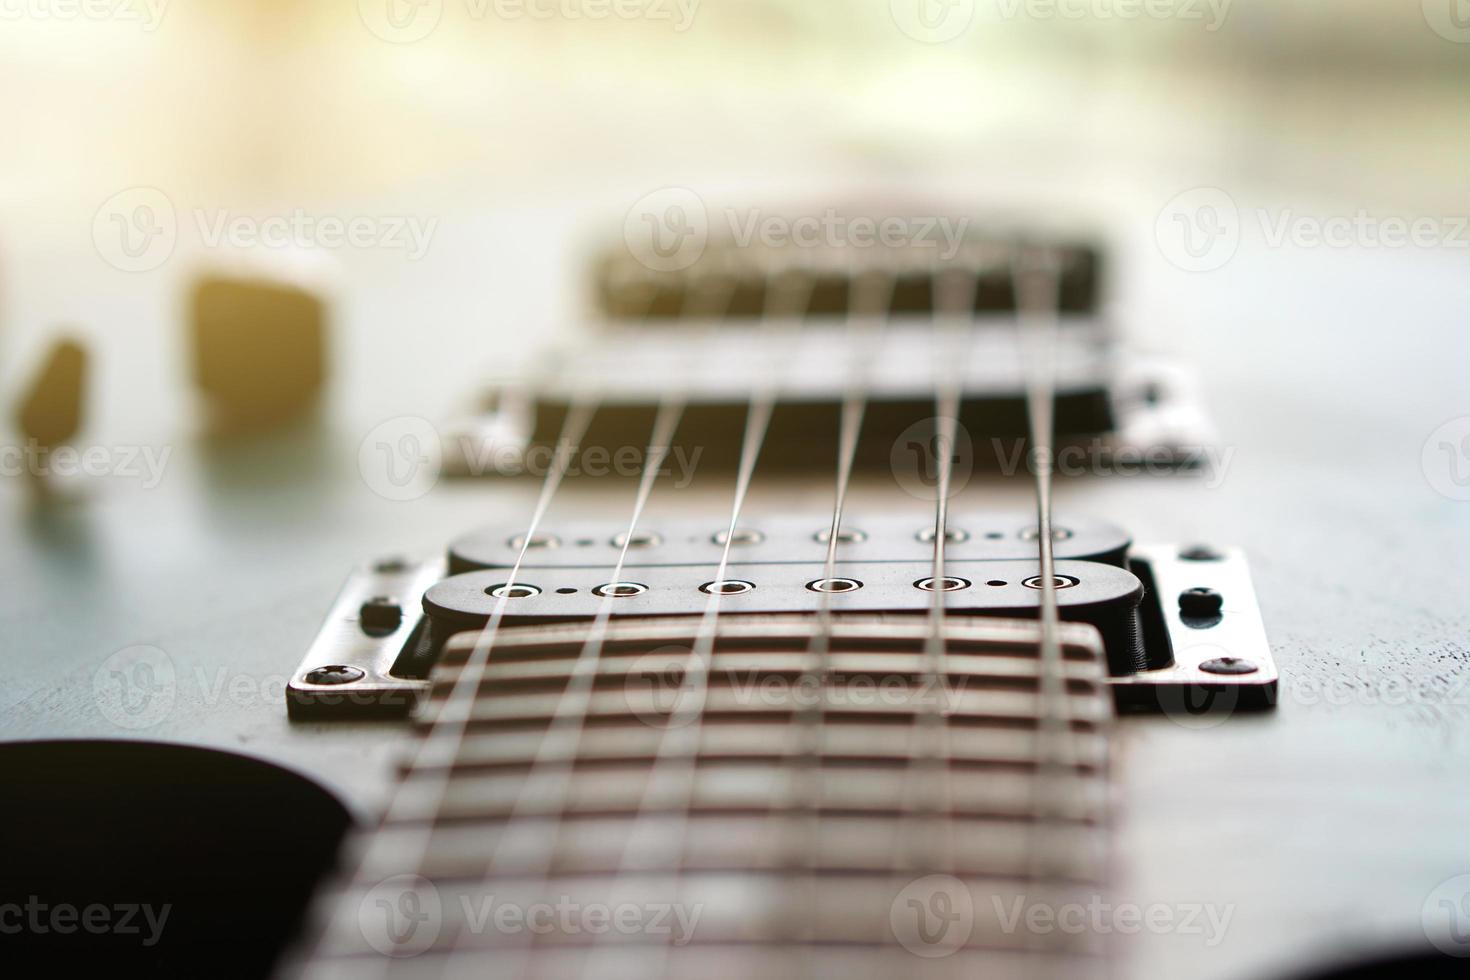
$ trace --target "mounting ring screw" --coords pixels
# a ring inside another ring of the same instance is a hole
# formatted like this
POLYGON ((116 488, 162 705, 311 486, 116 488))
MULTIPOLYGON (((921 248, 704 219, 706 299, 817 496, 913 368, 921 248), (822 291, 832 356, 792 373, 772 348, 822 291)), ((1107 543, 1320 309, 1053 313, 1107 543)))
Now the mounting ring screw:
POLYGON ((401 574, 411 569, 411 563, 402 557, 390 557, 379 561, 374 566, 374 572, 381 574, 401 574))
POLYGON ((1193 545, 1180 551, 1179 556, 1181 560, 1196 562, 1210 562, 1222 560, 1224 556, 1219 552, 1205 545, 1193 545))
POLYGON ((390 598, 380 596, 367 599, 359 608, 359 623, 364 632, 372 636, 386 636, 398 630, 402 623, 404 615, 402 606, 390 598))
POLYGON ((354 683, 363 679, 366 675, 362 669, 346 665, 330 665, 313 669, 304 676, 305 682, 316 685, 337 686, 354 683))
POLYGON ((1182 615, 1193 618, 1207 618, 1220 616, 1223 609, 1223 596, 1212 588, 1198 587, 1185 590, 1179 597, 1179 607, 1182 615))
POLYGON ((1254 662, 1242 658, 1230 657, 1224 657, 1207 661, 1201 664, 1200 668, 1203 672, 1221 675, 1242 675, 1256 672, 1260 669, 1254 662))

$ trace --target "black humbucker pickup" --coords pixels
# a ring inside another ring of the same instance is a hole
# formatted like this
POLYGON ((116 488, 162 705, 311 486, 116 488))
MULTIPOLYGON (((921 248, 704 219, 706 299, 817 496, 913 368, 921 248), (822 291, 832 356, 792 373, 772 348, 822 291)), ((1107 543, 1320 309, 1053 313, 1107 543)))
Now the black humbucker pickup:
MULTIPOLYGON (((353 574, 288 689, 288 707, 297 718, 407 714, 425 691, 429 673, 450 637, 483 629, 500 608, 498 629, 593 621, 601 610, 618 619, 698 618, 716 601, 724 618, 815 613, 824 603, 834 616, 925 617, 934 607, 932 531, 898 519, 852 519, 840 530, 835 567, 829 578, 825 563, 827 529, 817 517, 775 520, 737 529, 721 579, 717 580, 726 533, 695 522, 671 522, 638 530, 615 577, 625 531, 608 524, 573 523, 539 530, 528 543, 513 528, 490 529, 455 541, 446 560, 378 562, 353 574)), ((1101 637, 1115 698, 1121 708, 1196 712, 1215 706, 1258 708, 1274 705, 1277 677, 1244 557, 1238 551, 1133 545, 1125 532, 1101 521, 1058 521, 1054 533, 1058 608, 1063 621, 1089 625, 1101 637)), ((956 514, 949 530, 942 590, 947 617, 968 622, 1036 620, 1040 602, 1035 525, 1016 513, 956 514)))
MULTIPOLYGON (((963 388, 958 417, 969 460, 982 469, 1004 469, 1028 434, 1024 360, 1016 342, 1014 317, 977 317, 958 362, 928 321, 896 318, 879 334, 861 338, 843 321, 811 321, 785 335, 752 334, 750 328, 721 323, 625 328, 590 334, 519 378, 491 388, 472 412, 450 425, 444 441, 446 468, 460 476, 504 476, 536 471, 522 463, 554 445, 570 406, 596 393, 598 409, 582 445, 642 447, 660 405, 669 397, 672 378, 686 406, 675 436, 676 451, 700 468, 734 467, 752 392, 768 385, 776 398, 762 464, 790 471, 831 466, 826 454, 811 453, 811 442, 835 439, 843 397, 858 382, 865 390, 866 413, 854 462, 859 470, 882 471, 912 439, 929 433, 938 365, 956 369, 963 388), (863 370, 857 361, 882 367, 863 370)), ((1063 319, 1053 356, 1057 445, 1085 447, 1101 461, 1133 454, 1180 467, 1197 464, 1216 441, 1192 374, 1174 362, 1120 347, 1106 323, 1094 318, 1063 319)))

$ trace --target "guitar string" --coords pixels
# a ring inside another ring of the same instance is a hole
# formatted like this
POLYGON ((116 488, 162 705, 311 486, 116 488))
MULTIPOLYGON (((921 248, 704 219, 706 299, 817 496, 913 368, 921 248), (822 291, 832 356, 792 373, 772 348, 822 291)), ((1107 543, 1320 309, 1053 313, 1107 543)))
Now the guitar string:
MULTIPOLYGON (((820 767, 831 639, 833 591, 819 591, 815 626, 806 653, 806 667, 792 692, 818 691, 808 702, 795 701, 797 733, 787 764, 789 776, 787 795, 788 822, 795 828, 794 841, 788 842, 788 862, 804 873, 800 881, 805 900, 797 900, 804 911, 791 938, 801 940, 802 957, 809 957, 817 902, 816 879, 822 782, 820 767)), ((896 280, 893 275, 880 269, 849 270, 848 329, 856 338, 839 416, 838 446, 832 515, 825 550, 823 582, 834 582, 844 511, 869 398, 870 370, 890 316, 896 280)), ((800 972, 810 976, 810 968, 800 972)))
MULTIPOLYGON (((526 870, 536 877, 536 887, 544 889, 549 880, 566 805, 577 762, 581 736, 612 612, 619 596, 607 591, 601 598, 586 639, 572 665, 567 681, 525 776, 525 783, 501 829, 481 877, 487 881, 504 872, 505 856, 517 830, 523 827, 538 830, 540 839, 529 849, 538 862, 526 870)), ((664 397, 657 411, 630 518, 609 582, 620 583, 633 539, 688 402, 684 396, 664 397)), ((442 973, 451 975, 457 958, 463 960, 468 972, 477 968, 472 956, 462 956, 462 930, 452 938, 442 973)), ((524 950, 531 940, 516 945, 524 950)))
MULTIPOLYGON (((442 810, 453 773, 453 762, 467 733, 480 684, 513 591, 528 553, 602 400, 593 386, 586 386, 569 398, 567 411, 562 421, 550 467, 545 476, 526 530, 520 536, 520 545, 500 595, 449 692, 422 738, 396 793, 392 797, 382 822, 384 826, 401 823, 410 817, 398 811, 412 800, 414 810, 422 810, 421 795, 411 777, 425 770, 440 772, 441 776, 428 789, 433 802, 413 839, 412 858, 401 863, 421 879, 423 864, 432 841, 437 815, 442 810), (441 737, 441 730, 453 722, 454 730, 447 738, 441 737)), ((651 292, 642 316, 651 316, 656 296, 651 292)), ((362 885, 361 873, 370 863, 363 860, 353 884, 362 885)), ((382 957, 380 975, 387 975, 390 957, 382 957)))
MULTIPOLYGON (((566 802, 580 757, 588 707, 615 605, 622 596, 608 589, 602 599, 525 779, 527 790, 533 785, 533 778, 552 776, 552 794, 520 792, 481 877, 488 882, 501 868, 502 854, 519 818, 535 820, 535 814, 526 815, 530 799, 556 798, 538 849, 541 861, 533 870, 534 886, 544 890, 549 881, 566 812, 566 802), (559 765, 553 747, 559 734, 567 745, 559 765)), ((672 441, 689 405, 688 385, 669 388, 660 397, 633 508, 609 585, 621 584, 628 555, 659 474, 672 448, 672 441)), ((717 268, 691 284, 684 297, 683 315, 697 322, 704 321, 706 342, 716 337, 720 319, 729 312, 736 293, 736 282, 717 268)), ((447 975, 458 962, 471 977, 478 966, 479 952, 461 948, 462 932, 456 935, 440 972, 447 975)), ((525 931, 525 940, 509 947, 518 956, 514 975, 525 972, 536 936, 525 931)), ((697 361, 702 344, 690 344, 691 358, 697 361)), ((696 365, 692 362, 680 376, 690 378, 696 365)), ((496 943, 496 954, 503 957, 508 947, 496 943)))
MULTIPOLYGON (((421 741, 420 748, 409 768, 410 773, 425 766, 426 760, 431 761, 436 769, 458 749, 470 717, 475 687, 466 681, 488 658, 527 554, 561 483, 597 409, 596 400, 572 401, 557 440, 557 448, 527 528, 523 534, 516 558, 507 576, 507 582, 457 679, 421 741)), ((403 819, 391 804, 388 819, 403 819)), ((394 804, 398 804, 403 795, 395 795, 394 804)))
MULTIPOLYGON (((948 537, 947 512, 948 489, 952 470, 954 438, 958 412, 958 392, 952 382, 942 388, 936 399, 938 447, 941 451, 936 501, 934 583, 936 587, 931 619, 934 625, 929 646, 930 674, 936 676, 944 654, 943 642, 944 592, 942 587, 945 580, 944 547, 948 537)), ((741 470, 730 527, 727 531, 717 582, 724 581, 733 537, 758 455, 770 422, 770 410, 774 403, 772 394, 757 398, 748 414, 746 438, 743 443, 741 470)), ((825 578, 832 579, 835 567, 835 548, 840 533, 842 505, 862 415, 854 406, 864 404, 849 398, 844 402, 844 436, 840 452, 839 483, 832 526, 829 531, 825 578)), ((1042 529, 1038 536, 1042 544, 1043 582, 1052 586, 1050 599, 1051 621, 1055 622, 1055 600, 1054 581, 1045 570, 1050 567, 1049 494, 1044 488, 1039 501, 1042 529)), ((702 648, 696 662, 702 664, 707 677, 707 660, 714 641, 714 622, 718 615, 718 595, 712 595, 705 622, 709 627, 701 629, 696 646, 702 648)), ((550 478, 566 470, 560 465, 551 474, 510 578, 515 583, 526 548, 545 511, 556 482, 550 478)), ((641 489, 632 524, 616 567, 620 570, 626 559, 627 547, 647 496, 647 489, 641 489)), ((586 425, 573 426, 571 416, 559 444, 574 450, 586 425), (578 429, 576 438, 569 438, 578 429)), ((1034 397, 1038 389, 1030 388, 1027 393, 1031 406, 1044 406, 1045 400, 1034 397)), ((1044 431, 1037 419, 1045 417, 1045 412, 1038 413, 1033 410, 1032 431, 1044 431)), ((829 622, 829 594, 823 592, 823 620, 829 622)), ((503 596, 496 612, 503 614, 505 604, 503 596)), ((655 437, 654 444, 669 442, 655 437)), ((492 622, 498 624, 498 615, 492 622)))
MULTIPOLYGON (((1076 766, 1063 656, 1059 636, 1060 612, 1055 568, 1052 487, 1055 416, 1055 368, 1060 280, 1055 255, 1045 250, 1018 248, 1013 270, 1018 332, 1026 382, 1026 397, 1034 470, 1040 588, 1038 657, 1040 662, 1038 699, 1039 713, 1035 750, 1036 771, 1032 786, 1028 881, 1043 889, 1052 878, 1053 854, 1047 836, 1051 823, 1072 811, 1076 766)), ((1039 958, 1028 961, 1028 971, 1037 976, 1046 976, 1039 958)), ((1037 936, 1032 947, 1045 945, 1043 937, 1037 936)))
POLYGON ((905 792, 907 803, 897 822, 891 871, 948 869, 953 851, 948 719, 938 702, 949 694, 945 623, 948 603, 947 546, 949 542, 949 505, 953 492, 953 468, 958 450, 959 414, 963 396, 964 371, 973 334, 974 306, 979 283, 979 269, 960 266, 934 269, 933 281, 936 335, 934 340, 935 416, 934 452, 937 464, 931 574, 932 596, 923 656, 924 680, 917 695, 922 699, 924 685, 931 691, 931 704, 916 704, 905 768, 905 784, 919 783, 905 792), (902 843, 910 844, 907 864, 903 860, 902 843))
MULTIPOLYGON (((723 596, 720 586, 727 581, 730 556, 743 510, 779 395, 780 362, 779 358, 763 384, 754 389, 748 405, 729 523, 725 531, 720 561, 686 661, 686 668, 673 708, 659 737, 659 743, 610 888, 610 904, 616 904, 618 893, 634 869, 661 868, 660 852, 673 856, 675 882, 680 880, 690 815, 696 791, 703 716, 723 596), (645 824, 661 795, 669 796, 674 803, 666 807, 668 815, 645 824), (663 795, 660 776, 673 762, 676 793, 663 795)), ((793 311, 772 308, 772 299, 779 291, 767 289, 764 330, 768 332, 798 323, 793 311)), ((647 976, 661 976, 666 968, 667 944, 655 945, 658 967, 644 971, 647 976)), ((600 936, 592 945, 583 967, 583 977, 588 976, 600 945, 600 936)), ((798 311, 808 310, 812 294, 808 288, 798 311)), ((680 886, 676 884, 674 898, 677 903, 680 886)))
MULTIPOLYGON (((422 877, 423 863, 430 845, 437 816, 447 796, 452 770, 449 766, 463 741, 472 713, 477 685, 469 683, 488 659, 511 595, 510 586, 517 584, 526 555, 597 409, 598 399, 586 392, 571 400, 557 439, 557 447, 505 585, 456 681, 420 741, 398 791, 392 795, 382 824, 400 824, 424 809, 422 788, 411 782, 413 774, 424 771, 442 771, 442 777, 433 780, 427 790, 432 803, 426 818, 415 824, 414 842, 408 849, 415 856, 400 864, 416 877, 422 877)), ((351 882, 359 888, 366 882, 362 875, 372 864, 364 858, 351 882)), ((382 954, 378 976, 386 976, 393 958, 382 954)), ((375 841, 368 839, 369 856, 375 841)))

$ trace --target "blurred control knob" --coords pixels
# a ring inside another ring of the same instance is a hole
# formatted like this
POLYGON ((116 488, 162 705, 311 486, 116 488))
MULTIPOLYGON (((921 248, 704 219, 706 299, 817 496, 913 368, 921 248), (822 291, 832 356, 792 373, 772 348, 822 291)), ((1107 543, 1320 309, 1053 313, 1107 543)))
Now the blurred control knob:
POLYGON ((281 424, 308 413, 315 405, 324 382, 326 368, 325 305, 318 297, 293 285, 253 279, 209 277, 196 284, 191 303, 191 342, 195 380, 209 401, 218 423, 227 428, 259 428, 281 424))
POLYGON ((85 349, 74 340, 64 339, 54 344, 46 360, 19 404, 17 422, 24 436, 41 447, 49 448, 67 444, 81 428, 83 421, 88 359, 85 349))

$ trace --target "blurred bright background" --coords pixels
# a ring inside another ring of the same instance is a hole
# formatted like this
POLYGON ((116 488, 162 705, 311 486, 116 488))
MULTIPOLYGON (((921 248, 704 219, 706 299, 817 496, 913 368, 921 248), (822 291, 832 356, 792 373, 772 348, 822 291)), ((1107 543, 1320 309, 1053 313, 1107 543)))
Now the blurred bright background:
MULTIPOLYGON (((1416 298, 1416 280, 1462 281, 1467 250, 1318 250, 1291 263, 1264 262, 1258 223, 1243 229, 1240 256, 1219 271, 1192 274, 1165 261, 1153 237, 1161 208, 1190 188, 1224 187, 1240 207, 1314 214, 1460 215, 1470 213, 1470 12, 1460 0, 1274 2, 1255 0, 617 0, 317 0, 2 0, 0 7, 0 328, 0 381, 11 398, 58 330, 85 337, 98 357, 91 426, 95 438, 146 438, 186 417, 192 403, 181 336, 186 286, 200 270, 248 261, 306 261, 334 296, 331 412, 353 422, 399 411, 441 415, 470 394, 475 377, 512 369, 536 342, 565 334, 583 306, 587 249, 616 239, 629 206, 657 187, 688 186, 714 206, 821 200, 881 187, 952 210, 1062 217, 1097 229, 1115 246, 1113 306, 1135 335, 1209 357, 1243 316, 1281 319, 1281 370, 1297 370, 1343 330, 1339 317, 1459 317, 1464 296, 1416 298), (338 247, 293 257, 210 245, 193 215, 262 217, 293 214, 415 218, 434 231, 421 258, 398 249, 338 247), (178 214, 177 246, 159 267, 130 273, 109 265, 94 239, 94 223, 110 198, 139 186, 159 190, 178 214)), ((1455 388, 1449 366, 1423 386, 1426 399, 1455 388)))

